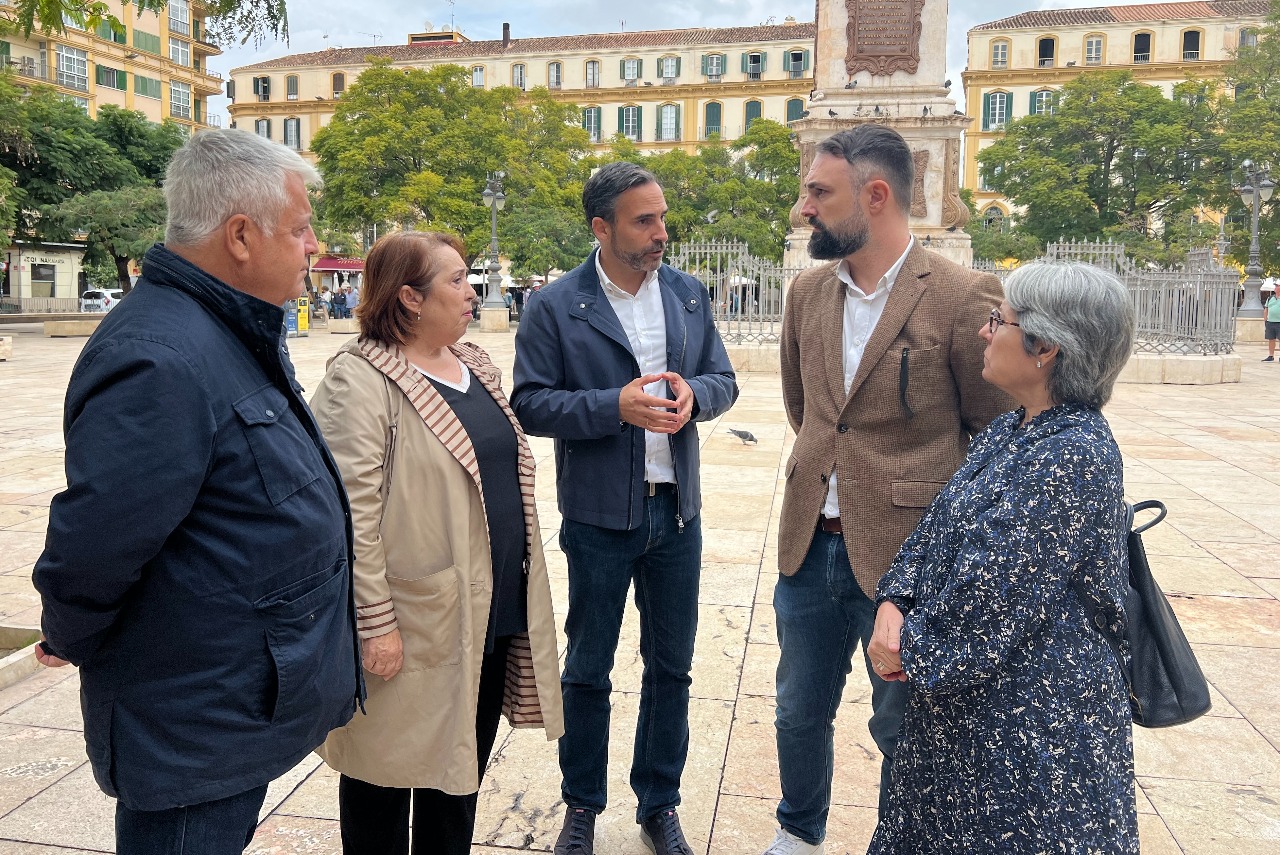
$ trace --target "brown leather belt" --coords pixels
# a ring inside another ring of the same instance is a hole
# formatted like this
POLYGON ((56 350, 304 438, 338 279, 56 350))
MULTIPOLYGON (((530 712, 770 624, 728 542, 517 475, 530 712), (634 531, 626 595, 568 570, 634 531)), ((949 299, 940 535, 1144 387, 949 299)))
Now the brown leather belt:
POLYGON ((818 524, 818 529, 826 533, 833 534, 842 534, 842 527, 840 518, 828 518, 824 516, 820 516, 818 524))

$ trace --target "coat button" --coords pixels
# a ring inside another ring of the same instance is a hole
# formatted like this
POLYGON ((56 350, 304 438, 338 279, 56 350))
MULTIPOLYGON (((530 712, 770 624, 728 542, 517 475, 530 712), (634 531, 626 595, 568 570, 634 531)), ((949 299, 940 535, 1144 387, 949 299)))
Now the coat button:
POLYGON ((273 410, 269 409, 265 411, 265 415, 269 418, 274 418, 275 414, 273 410))
POLYGON ((586 304, 584 303, 580 303, 580 308, 586 309, 586 304))
POLYGON ((844 423, 840 423, 837 428, 837 431, 842 434, 848 432, 848 425, 844 423))
POLYGON ((821 483, 827 483, 828 477, 826 474, 819 475, 819 479, 821 483))

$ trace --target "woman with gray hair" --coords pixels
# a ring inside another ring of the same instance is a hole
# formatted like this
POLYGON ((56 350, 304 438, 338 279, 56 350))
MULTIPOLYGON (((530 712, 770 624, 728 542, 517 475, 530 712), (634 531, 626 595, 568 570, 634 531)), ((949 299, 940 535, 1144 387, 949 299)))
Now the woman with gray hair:
POLYGON ((869 656, 882 679, 907 681, 910 694, 893 768, 889 801, 868 853, 1000 852, 1004 855, 1056 852, 1138 853, 1130 710, 1120 664, 1088 616, 1096 610, 1120 633, 1126 577, 1125 528, 1121 454, 1100 411, 1132 349, 1135 316, 1124 285, 1103 270, 1084 264, 1031 264, 1016 270, 1006 283, 1006 298, 977 333, 987 341, 982 377, 1011 395, 1021 407, 997 419, 971 443, 966 462, 934 501, 877 588, 879 608, 869 656))

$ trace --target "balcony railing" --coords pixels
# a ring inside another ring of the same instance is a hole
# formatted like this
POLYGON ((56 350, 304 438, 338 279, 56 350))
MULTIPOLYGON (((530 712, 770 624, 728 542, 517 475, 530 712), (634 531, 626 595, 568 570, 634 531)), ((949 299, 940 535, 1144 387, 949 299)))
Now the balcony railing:
POLYGON ((77 75, 68 74, 59 70, 56 74, 56 81, 57 85, 70 89, 87 92, 89 90, 87 76, 82 78, 77 75))
POLYGON ((801 69, 792 69, 789 73, 790 79, 800 79, 804 78, 808 76, 807 72, 801 69))
POLYGON ((554 81, 549 83, 549 89, 556 90, 560 90, 562 87, 562 83, 558 81, 554 81))
POLYGON ((1183 61, 1199 61, 1201 57, 1201 52, 1198 50, 1183 50, 1183 61))
POLYGON ((707 74, 707 81, 710 83, 718 83, 722 82, 722 74, 715 73, 717 74, 707 74))
POLYGON ((1040 58, 1038 61, 1038 67, 1043 68, 1052 68, 1055 64, 1055 59, 1051 57, 1046 58, 1040 58))
POLYGON ((669 86, 676 85, 677 81, 677 77, 662 77, 662 85, 669 86))
POLYGON ((191 32, 190 22, 177 20, 170 17, 169 22, 169 29, 170 33, 189 36, 191 32))
POLYGON ((623 84, 627 87, 638 87, 638 79, 626 79, 623 84))
POLYGON ((761 80, 762 72, 758 70, 749 70, 747 73, 747 79, 750 80, 756 81, 761 80))
POLYGON ((1133 62, 1136 64, 1143 64, 1150 63, 1151 59, 1151 55, 1148 51, 1147 53, 1135 53, 1133 56, 1133 62))
POLYGON ((992 69, 1008 69, 1008 63, 1007 59, 1001 60, 1002 59, 997 59, 992 61, 991 66, 992 69))
POLYGON ((209 115, 204 118, 202 123, 207 127, 220 129, 222 126, 222 120, 221 115, 209 115))

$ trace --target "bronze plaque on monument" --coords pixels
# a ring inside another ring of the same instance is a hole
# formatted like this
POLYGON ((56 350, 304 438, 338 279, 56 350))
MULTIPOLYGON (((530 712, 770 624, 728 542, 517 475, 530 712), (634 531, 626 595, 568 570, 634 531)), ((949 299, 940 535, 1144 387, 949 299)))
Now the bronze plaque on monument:
POLYGON ((849 76, 865 69, 875 75, 888 75, 900 69, 915 74, 920 60, 919 45, 922 28, 921 17, 925 0, 845 0, 849 21, 847 27, 848 50, 846 56, 846 68, 849 76))

